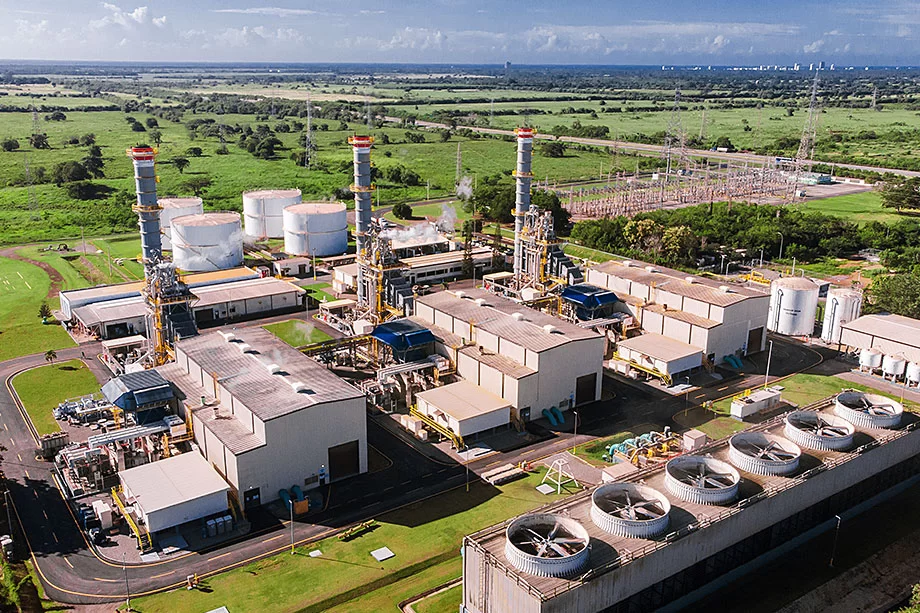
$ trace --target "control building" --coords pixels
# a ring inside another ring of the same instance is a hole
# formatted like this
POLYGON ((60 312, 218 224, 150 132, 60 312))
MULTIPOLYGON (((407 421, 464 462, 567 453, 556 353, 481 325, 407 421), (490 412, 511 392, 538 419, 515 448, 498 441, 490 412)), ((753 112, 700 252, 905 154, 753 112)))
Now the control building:
POLYGON ((278 499, 280 490, 296 485, 306 489, 320 485, 320 479, 335 481, 367 471, 366 402, 363 393, 330 372, 327 368, 296 350, 261 328, 247 328, 232 332, 212 332, 176 343, 176 361, 157 368, 159 372, 177 388, 181 397, 179 412, 184 418, 191 411, 195 439, 203 455, 227 481, 244 510, 278 499))

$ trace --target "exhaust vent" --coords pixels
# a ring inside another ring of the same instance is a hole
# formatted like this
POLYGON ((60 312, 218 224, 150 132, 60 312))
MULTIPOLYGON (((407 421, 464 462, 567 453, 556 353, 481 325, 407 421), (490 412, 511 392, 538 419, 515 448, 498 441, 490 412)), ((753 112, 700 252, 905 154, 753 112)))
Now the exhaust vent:
POLYGON ((486 306, 486 300, 483 298, 478 298, 475 300, 475 304, 480 307, 486 306))
POLYGON ((274 363, 270 363, 265 365, 266 370, 271 374, 275 375, 280 373, 281 369, 279 365, 274 363))
POLYGON ((511 314, 512 319, 516 321, 523 321, 524 319, 524 315, 519 312, 515 312, 511 314))

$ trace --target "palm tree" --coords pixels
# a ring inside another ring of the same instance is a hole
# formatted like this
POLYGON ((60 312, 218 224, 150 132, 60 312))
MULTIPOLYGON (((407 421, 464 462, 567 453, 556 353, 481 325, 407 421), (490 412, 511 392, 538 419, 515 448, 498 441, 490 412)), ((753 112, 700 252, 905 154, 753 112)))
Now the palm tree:
POLYGON ((52 365, 57 356, 55 350, 51 349, 47 351, 46 351, 44 355, 46 361, 51 363, 52 365))

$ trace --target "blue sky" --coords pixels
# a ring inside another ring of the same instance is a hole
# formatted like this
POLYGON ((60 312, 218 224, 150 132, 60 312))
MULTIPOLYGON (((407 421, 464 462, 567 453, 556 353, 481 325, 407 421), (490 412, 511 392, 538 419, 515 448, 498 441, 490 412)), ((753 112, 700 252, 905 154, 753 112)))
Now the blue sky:
POLYGON ((840 64, 920 64, 920 1, 751 1, 565 0, 357 0, 317 1, 267 0, 266 4, 236 0, 112 0, 108 2, 81 0, 0 0, 0 59, 47 59, 180 61, 395 62, 444 63, 500 63, 677 64, 766 64, 823 61, 840 64))

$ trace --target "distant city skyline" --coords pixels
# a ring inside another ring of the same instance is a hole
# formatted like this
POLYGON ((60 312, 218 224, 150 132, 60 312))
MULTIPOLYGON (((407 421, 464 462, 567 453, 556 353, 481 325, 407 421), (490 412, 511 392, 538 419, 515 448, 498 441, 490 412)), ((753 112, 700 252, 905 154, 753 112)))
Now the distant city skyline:
POLYGON ((645 3, 573 0, 561 3, 544 0, 491 2, 483 0, 380 1, 356 0, 294 2, 281 0, 260 2, 202 0, 193 2, 128 0, 119 2, 35 0, 26 5, 16 1, 0 0, 0 20, 8 26, 0 34, 0 58, 10 60, 41 60, 237 62, 363 62, 426 63, 602 64, 803 65, 823 61, 839 65, 920 65, 920 2, 821 2, 780 0, 770 3, 743 3, 726 0, 687 2, 652 0, 645 3))

